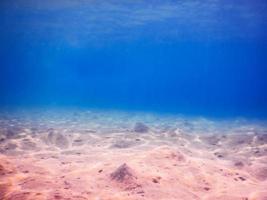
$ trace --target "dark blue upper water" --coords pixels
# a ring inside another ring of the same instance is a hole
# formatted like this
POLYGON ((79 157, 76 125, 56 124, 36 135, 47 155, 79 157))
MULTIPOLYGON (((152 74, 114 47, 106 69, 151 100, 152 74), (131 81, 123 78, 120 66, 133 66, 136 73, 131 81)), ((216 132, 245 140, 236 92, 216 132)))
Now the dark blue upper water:
POLYGON ((261 0, 163 0, 56 0, 0 0, 0 106, 80 106, 102 108, 111 108, 154 111, 217 116, 244 116, 267 117, 267 0, 261 0))

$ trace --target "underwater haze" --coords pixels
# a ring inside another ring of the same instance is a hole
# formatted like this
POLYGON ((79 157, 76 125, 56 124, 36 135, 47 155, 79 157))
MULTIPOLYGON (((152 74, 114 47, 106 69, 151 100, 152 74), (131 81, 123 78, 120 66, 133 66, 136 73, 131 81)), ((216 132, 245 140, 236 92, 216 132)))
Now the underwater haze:
POLYGON ((267 117, 267 2, 263 0, 208 0, 204 1, 196 0, 128 0, 124 1, 114 0, 44 0, 1 0, 0 5, 0 101, 1 107, 32 106, 51 106, 55 107, 68 106, 129 110, 150 111, 210 116, 244 116, 267 117))
POLYGON ((0 0, 0 200, 267 200, 267 0, 0 0))

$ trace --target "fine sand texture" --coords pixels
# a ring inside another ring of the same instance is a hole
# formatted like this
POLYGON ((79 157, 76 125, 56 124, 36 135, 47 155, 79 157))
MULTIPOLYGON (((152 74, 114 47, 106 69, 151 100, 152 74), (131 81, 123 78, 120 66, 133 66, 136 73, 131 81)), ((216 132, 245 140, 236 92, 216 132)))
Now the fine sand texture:
POLYGON ((160 115, 144 113, 133 113, 106 111, 70 110, 28 110, 24 111, 2 111, 0 115, 0 200, 7 200, 167 200, 267 200, 267 127, 266 122, 241 119, 215 120, 209 120, 201 117, 191 118, 180 116, 160 115))

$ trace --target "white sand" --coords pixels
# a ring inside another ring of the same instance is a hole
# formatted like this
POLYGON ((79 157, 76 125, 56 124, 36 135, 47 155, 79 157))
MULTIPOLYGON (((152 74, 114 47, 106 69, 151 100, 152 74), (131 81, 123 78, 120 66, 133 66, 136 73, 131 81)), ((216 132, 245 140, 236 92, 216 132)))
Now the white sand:
POLYGON ((108 112, 77 110, 67 111, 51 110, 53 111, 34 111, 2 113, 0 117, 0 200, 42 200, 65 199, 84 200, 180 200, 202 199, 213 200, 267 200, 267 129, 264 122, 249 121, 243 120, 213 121, 202 118, 187 118, 179 116, 164 116, 141 113, 108 112), (135 127, 136 122, 142 122, 141 126, 135 127))

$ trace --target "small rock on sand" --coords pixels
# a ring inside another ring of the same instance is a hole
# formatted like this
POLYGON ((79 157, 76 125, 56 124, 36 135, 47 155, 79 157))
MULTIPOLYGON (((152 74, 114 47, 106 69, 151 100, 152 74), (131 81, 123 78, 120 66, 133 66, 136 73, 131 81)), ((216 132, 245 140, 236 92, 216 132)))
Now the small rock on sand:
POLYGON ((122 182, 127 181, 134 178, 133 174, 132 174, 131 170, 127 164, 125 163, 123 164, 114 171, 114 172, 110 174, 111 179, 116 181, 118 182, 122 182))
POLYGON ((235 167, 240 168, 242 168, 246 165, 241 161, 235 161, 234 164, 235 167))
POLYGON ((134 141, 122 140, 118 140, 116 141, 115 141, 113 145, 112 144, 111 148, 118 148, 122 149, 125 148, 129 148, 135 145, 135 142, 134 141))
POLYGON ((75 139, 72 144, 74 146, 81 146, 85 144, 85 141, 81 139, 75 139))
POLYGON ((137 122, 134 127, 134 132, 141 133, 145 133, 149 131, 149 127, 143 123, 139 122, 137 122))

